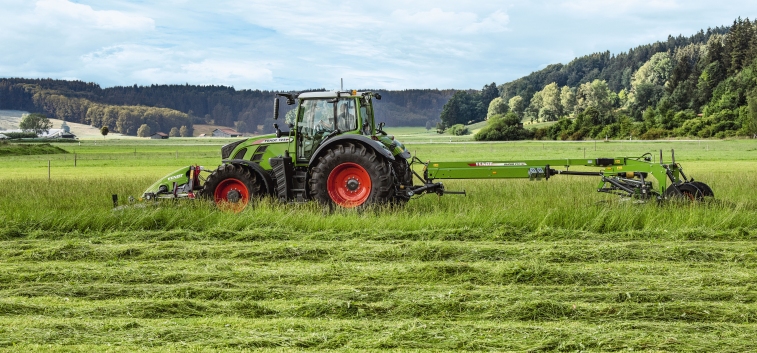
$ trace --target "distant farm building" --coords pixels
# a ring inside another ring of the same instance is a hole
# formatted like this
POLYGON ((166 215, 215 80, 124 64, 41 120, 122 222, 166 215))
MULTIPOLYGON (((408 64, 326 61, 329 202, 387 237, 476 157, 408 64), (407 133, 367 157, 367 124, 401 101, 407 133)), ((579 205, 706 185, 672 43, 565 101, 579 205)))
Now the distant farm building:
POLYGON ((170 136, 166 134, 161 132, 158 132, 154 134, 149 138, 154 139, 168 139, 169 137, 170 136))
POLYGON ((48 133, 47 138, 59 138, 70 139, 74 139, 77 137, 74 134, 63 130, 59 130, 59 131, 48 133))
POLYGON ((212 136, 215 137, 239 137, 243 135, 241 133, 229 128, 224 128, 222 129, 216 129, 212 132, 212 136))
POLYGON ((0 140, 8 139, 7 138, 7 136, 3 134, 0 134, 0 140))
POLYGON ((198 136, 199 137, 206 137, 206 135, 207 134, 203 133, 198 136))
POLYGON ((50 138, 58 138, 75 139, 76 137, 77 136, 64 129, 51 129, 39 135, 39 137, 50 138))

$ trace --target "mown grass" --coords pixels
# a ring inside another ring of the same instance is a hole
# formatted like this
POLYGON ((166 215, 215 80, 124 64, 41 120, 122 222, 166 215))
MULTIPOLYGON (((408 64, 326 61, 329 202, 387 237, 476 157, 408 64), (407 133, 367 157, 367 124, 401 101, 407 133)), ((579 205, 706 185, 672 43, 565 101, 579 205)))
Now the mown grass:
POLYGON ((468 196, 425 196, 402 207, 330 212, 314 204, 284 205, 266 199, 238 214, 223 213, 203 202, 167 202, 112 210, 110 194, 137 195, 153 181, 180 166, 194 163, 214 167, 218 162, 218 139, 206 145, 175 141, 171 145, 153 142, 83 141, 82 145, 61 147, 77 154, 77 167, 70 156, 2 157, 5 173, 0 176, 0 349, 15 351, 163 351, 314 350, 375 351, 386 349, 417 351, 754 351, 757 314, 757 203, 753 194, 757 181, 757 149, 752 141, 715 141, 632 143, 582 143, 438 143, 409 145, 423 160, 500 160, 584 157, 634 155, 673 148, 688 174, 713 186, 717 198, 701 204, 637 204, 594 192, 598 181, 590 177, 555 177, 548 181, 492 180, 444 182, 449 190, 468 190, 468 196), (47 180, 47 159, 52 163, 51 180, 47 180))

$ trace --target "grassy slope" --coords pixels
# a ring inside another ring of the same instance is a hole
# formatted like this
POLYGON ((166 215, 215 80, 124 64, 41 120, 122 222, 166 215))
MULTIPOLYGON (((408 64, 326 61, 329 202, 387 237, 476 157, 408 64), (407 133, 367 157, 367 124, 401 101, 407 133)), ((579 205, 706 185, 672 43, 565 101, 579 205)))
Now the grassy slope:
POLYGON ((527 142, 483 144, 456 143, 408 144, 424 160, 498 160, 582 157, 586 147, 587 157, 633 155, 672 147, 689 175, 712 185, 719 200, 702 205, 635 205, 592 192, 596 185, 595 178, 563 177, 544 182, 512 181, 448 181, 450 190, 467 189, 469 196, 423 197, 400 209, 328 214, 314 205, 286 206, 267 201, 238 215, 221 213, 199 202, 110 211, 110 194, 136 195, 155 179, 182 165, 194 162, 212 167, 218 160, 219 139, 205 145, 179 139, 170 142, 85 141, 81 146, 60 145, 79 156, 75 169, 70 155, 53 156, 52 181, 47 182, 47 157, 2 157, 5 172, 0 181, 0 347, 18 351, 62 349, 132 351, 136 346, 156 350, 290 348, 365 350, 388 348, 443 350, 568 350, 751 351, 757 330, 756 275, 757 204, 752 190, 757 183, 757 149, 752 141, 628 143, 590 143, 527 142))
POLYGON ((41 155, 68 153, 67 151, 56 146, 53 146, 47 143, 41 144, 27 144, 5 143, 0 143, 0 156, 18 156, 41 155))

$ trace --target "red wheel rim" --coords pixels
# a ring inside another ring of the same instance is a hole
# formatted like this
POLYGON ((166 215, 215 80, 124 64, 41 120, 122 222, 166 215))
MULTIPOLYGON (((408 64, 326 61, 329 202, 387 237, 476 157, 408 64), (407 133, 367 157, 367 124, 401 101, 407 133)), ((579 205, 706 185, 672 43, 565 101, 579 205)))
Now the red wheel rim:
POLYGON ((222 181, 216 188, 214 194, 215 203, 222 209, 231 211, 238 212, 245 208, 249 200, 249 191, 245 184, 239 180, 234 178, 230 178, 222 181))
POLYGON ((331 171, 328 177, 327 186, 329 195, 336 204, 343 207, 350 208, 359 206, 366 202, 371 192, 372 184, 371 179, 367 171, 360 165, 348 162, 339 165, 331 171))

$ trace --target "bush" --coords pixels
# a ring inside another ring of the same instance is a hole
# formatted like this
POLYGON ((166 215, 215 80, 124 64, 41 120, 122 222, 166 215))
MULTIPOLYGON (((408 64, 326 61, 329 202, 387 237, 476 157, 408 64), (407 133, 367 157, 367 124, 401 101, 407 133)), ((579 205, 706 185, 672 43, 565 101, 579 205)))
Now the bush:
POLYGON ((542 127, 544 128, 538 128, 534 130, 533 131, 533 138, 536 140, 542 140, 548 137, 548 128, 546 127, 542 127))
POLYGON ((667 137, 670 131, 659 128, 651 128, 641 135, 640 138, 646 140, 656 140, 662 138, 667 137))
POLYGON ((142 124, 138 130, 137 131, 137 136, 140 137, 150 137, 151 135, 151 131, 150 127, 146 124, 142 124))
POLYGON ((469 134, 469 129, 462 124, 458 124, 451 126, 449 129, 449 133, 453 135, 460 136, 469 134))
POLYGON ((478 141, 507 141, 531 139, 534 135, 533 131, 524 129, 520 122, 520 118, 514 113, 510 112, 503 116, 501 115, 495 115, 489 118, 489 123, 474 136, 474 139, 478 141))
POLYGON ((186 126, 182 126, 180 129, 180 133, 181 137, 192 137, 192 129, 191 129, 186 126))

